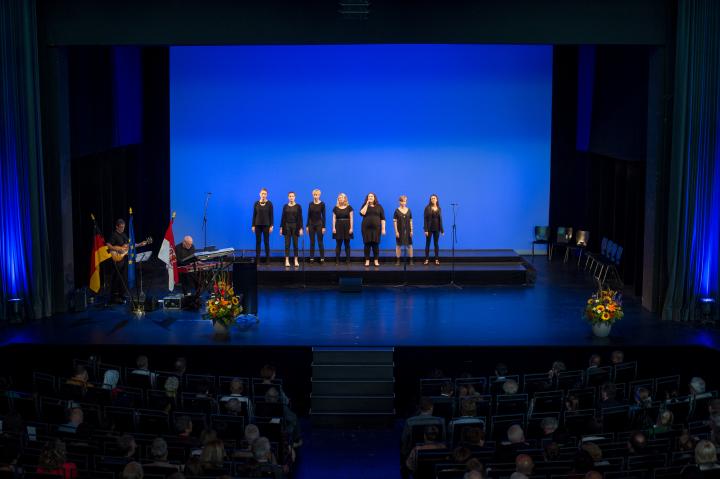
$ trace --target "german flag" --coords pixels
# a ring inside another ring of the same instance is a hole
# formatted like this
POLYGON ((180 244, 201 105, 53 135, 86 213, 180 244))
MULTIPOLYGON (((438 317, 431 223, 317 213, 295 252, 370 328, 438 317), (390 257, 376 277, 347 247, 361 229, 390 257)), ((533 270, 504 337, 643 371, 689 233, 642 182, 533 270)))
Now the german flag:
POLYGON ((94 226, 94 233, 93 246, 90 261, 90 273, 89 286, 90 290, 97 294, 100 290, 101 285, 100 276, 100 264, 111 257, 108 251, 104 238, 98 229, 95 223, 95 218, 91 215, 94 226))

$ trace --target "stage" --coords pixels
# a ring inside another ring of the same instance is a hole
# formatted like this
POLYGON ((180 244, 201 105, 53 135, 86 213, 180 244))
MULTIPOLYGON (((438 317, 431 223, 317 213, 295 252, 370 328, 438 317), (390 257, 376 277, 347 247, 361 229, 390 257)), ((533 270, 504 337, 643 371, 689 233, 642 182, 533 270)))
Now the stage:
MULTIPOLYGON (((583 305, 596 286, 590 274, 557 258, 551 264, 541 255, 534 258, 522 257, 537 275, 536 282, 519 285, 478 286, 459 283, 462 290, 444 282, 437 285, 365 285, 358 293, 344 293, 336 286, 304 286, 300 283, 260 287, 258 293, 258 321, 250 318, 235 325, 228 341, 215 340, 210 321, 203 320, 200 312, 158 310, 138 317, 130 313, 127 306, 91 305, 85 312, 62 314, 40 321, 6 327, 0 332, 2 345, 38 344, 57 345, 146 345, 169 346, 287 346, 291 347, 340 346, 449 347, 453 346, 512 347, 592 347, 699 346, 718 348, 720 339, 717 328, 700 328, 678 323, 663 322, 642 308, 638 298, 625 298, 625 318, 614 326, 609 339, 593 338, 588 325, 580 318, 583 305)), ((156 276, 152 281, 152 294, 161 293, 156 276)), ((359 275, 368 274, 353 265, 351 270, 359 275)), ((274 274, 277 266, 260 266, 268 269, 274 274)), ((436 266, 414 266, 422 271, 436 266)), ((380 271, 395 267, 382 265, 380 271)))

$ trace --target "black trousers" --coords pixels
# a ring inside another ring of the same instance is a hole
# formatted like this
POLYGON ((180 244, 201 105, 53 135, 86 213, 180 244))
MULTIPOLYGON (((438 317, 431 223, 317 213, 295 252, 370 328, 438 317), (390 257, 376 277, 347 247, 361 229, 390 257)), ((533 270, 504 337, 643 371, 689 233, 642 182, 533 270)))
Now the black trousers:
POLYGON ((261 251, 261 236, 264 240, 264 244, 266 256, 268 258, 270 257, 269 238, 270 233, 268 225, 259 225, 255 226, 256 244, 256 258, 259 259, 261 251))
POLYGON ((289 257, 289 252, 291 240, 293 245, 294 257, 297 258, 298 256, 298 234, 297 230, 293 230, 286 233, 284 232, 285 257, 289 257))
POLYGON ((345 247, 346 258, 349 262, 351 254, 350 243, 350 239, 336 239, 336 250, 335 248, 336 256, 336 260, 340 261, 339 260, 343 243, 345 247))
POLYGON ((126 290, 128 266, 128 261, 127 256, 121 261, 116 263, 112 266, 111 285, 111 295, 116 298, 122 298, 125 296, 126 290))
POLYGON ((435 259, 438 259, 439 255, 439 244, 438 244, 440 232, 438 231, 430 231, 426 237, 425 250, 425 258, 428 259, 430 251, 430 243, 432 238, 434 243, 434 247, 435 259))
POLYGON ((369 261, 370 252, 372 249, 373 258, 376 262, 378 260, 379 252, 379 243, 375 242, 364 243, 364 253, 365 261, 369 261))
POLYGON ((307 229, 310 239, 310 257, 314 257, 315 249, 315 242, 316 237, 319 249, 320 257, 324 259, 324 238, 322 232, 322 226, 315 226, 309 225, 307 229))
POLYGON ((179 278, 182 288, 183 294, 191 293, 196 291, 198 287, 198 283, 197 273, 180 273, 179 278))

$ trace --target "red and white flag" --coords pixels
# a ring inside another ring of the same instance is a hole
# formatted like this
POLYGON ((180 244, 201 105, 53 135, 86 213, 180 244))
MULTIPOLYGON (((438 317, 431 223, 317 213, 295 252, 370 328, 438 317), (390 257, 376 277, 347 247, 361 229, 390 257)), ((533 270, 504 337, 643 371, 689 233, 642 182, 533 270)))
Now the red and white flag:
POLYGON ((175 284, 179 281, 179 276, 177 268, 177 264, 174 235, 172 229, 175 216, 174 211, 166 232, 160 249, 158 254, 158 258, 165 263, 168 271, 168 287, 171 292, 174 288, 175 284))

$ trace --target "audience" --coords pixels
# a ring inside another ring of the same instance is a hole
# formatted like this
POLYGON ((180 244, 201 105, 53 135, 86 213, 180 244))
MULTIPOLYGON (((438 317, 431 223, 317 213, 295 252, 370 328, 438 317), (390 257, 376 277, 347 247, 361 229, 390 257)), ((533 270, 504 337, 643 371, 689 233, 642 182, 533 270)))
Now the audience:
POLYGON ((84 390, 90 387, 94 387, 93 384, 89 383, 89 375, 85 366, 83 365, 78 365, 74 368, 74 372, 73 376, 66 381, 66 384, 71 385, 78 386, 84 390))
POLYGON ((520 454, 515 458, 516 469, 515 474, 518 479, 524 479, 532 475, 534 467, 535 467, 534 462, 531 456, 526 454, 520 454))
POLYGON ((144 475, 143 468, 141 464, 137 462, 129 462, 124 468, 122 472, 122 479, 143 479, 144 475))
POLYGON ((624 361, 624 352, 620 350, 616 350, 611 353, 611 362, 613 365, 622 364, 624 361))
POLYGON ((157 378, 157 374, 149 370, 149 361, 148 357, 144 355, 137 356, 136 364, 136 368, 130 373, 134 375, 145 376, 149 376, 150 380, 150 384, 152 388, 156 388, 157 378))
POLYGON ((434 426, 427 426, 424 430, 424 439, 423 443, 416 446, 412 449, 406 461, 406 467, 411 471, 415 471, 417 467, 417 459, 418 451, 423 450, 446 449, 446 445, 441 440, 439 427, 434 426))
POLYGON ((37 473, 42 474, 52 474, 60 476, 64 479, 72 479, 78 477, 78 472, 76 464, 66 460, 66 446, 64 442, 58 439, 55 439, 46 444, 39 458, 38 462, 37 473))
POLYGON ((715 445, 711 442, 707 440, 702 440, 697 445, 695 449, 695 462, 699 469, 704 472, 705 471, 720 469, 720 466, 717 461, 717 450, 715 445))
POLYGON ((67 414, 68 422, 58 427, 58 432, 69 434, 77 433, 79 427, 83 424, 84 420, 84 415, 83 410, 79 407, 75 406, 70 408, 67 414))
POLYGON ((154 439, 150 450, 150 454, 153 461, 149 463, 145 464, 145 468, 165 468, 169 470, 178 470, 178 466, 170 463, 168 460, 168 445, 164 438, 159 437, 154 439))

